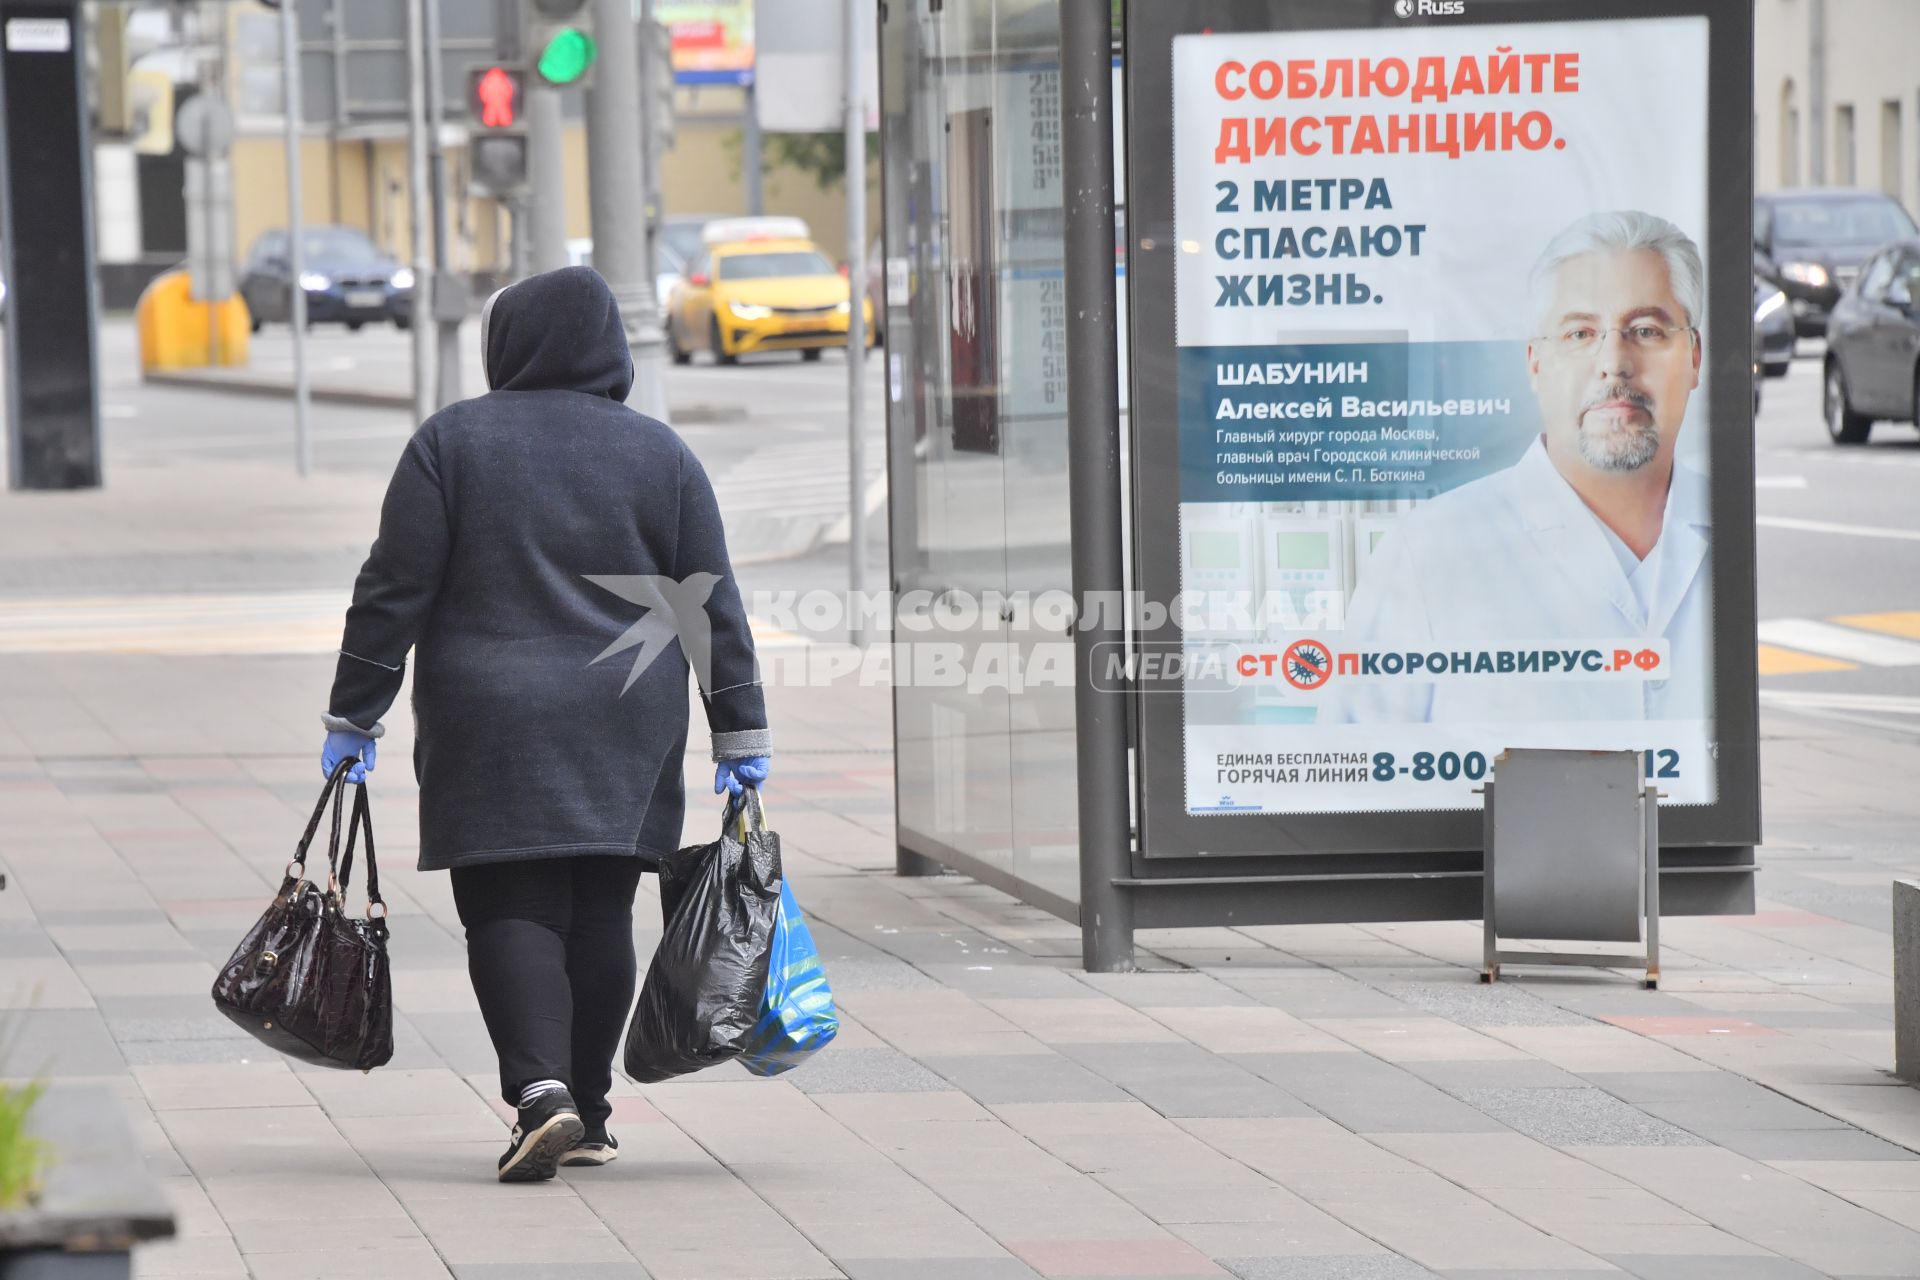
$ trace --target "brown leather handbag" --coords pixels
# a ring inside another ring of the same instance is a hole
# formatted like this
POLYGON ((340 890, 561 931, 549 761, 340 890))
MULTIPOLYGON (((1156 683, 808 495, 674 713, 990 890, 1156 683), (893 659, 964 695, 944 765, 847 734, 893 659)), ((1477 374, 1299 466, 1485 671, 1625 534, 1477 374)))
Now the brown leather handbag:
POLYGON ((381 900, 366 787, 356 785, 343 858, 339 849, 346 774, 355 761, 349 757, 330 776, 275 897, 220 971, 211 992, 215 1007, 262 1042, 284 1054, 314 1064, 369 1071, 392 1057, 392 991, 387 945, 386 904, 381 900), (368 900, 363 917, 350 916, 344 907, 357 835, 364 835, 368 900), (307 853, 331 800, 327 888, 305 878, 307 853))

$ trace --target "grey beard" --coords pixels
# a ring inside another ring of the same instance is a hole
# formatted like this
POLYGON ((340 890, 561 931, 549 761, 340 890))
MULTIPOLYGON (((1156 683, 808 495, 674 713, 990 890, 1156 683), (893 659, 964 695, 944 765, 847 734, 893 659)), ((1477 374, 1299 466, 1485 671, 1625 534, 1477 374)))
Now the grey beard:
POLYGON ((1649 421, 1641 425, 1632 425, 1616 431, 1590 432, 1583 422, 1578 435, 1580 452, 1586 464, 1597 471, 1618 473, 1636 471, 1651 462, 1658 452, 1660 437, 1657 425, 1649 421))

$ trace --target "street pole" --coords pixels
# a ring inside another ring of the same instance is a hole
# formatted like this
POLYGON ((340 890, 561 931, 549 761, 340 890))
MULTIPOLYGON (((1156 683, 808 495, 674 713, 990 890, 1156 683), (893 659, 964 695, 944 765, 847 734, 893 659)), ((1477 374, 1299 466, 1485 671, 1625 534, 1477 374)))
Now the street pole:
POLYGON ((742 148, 742 165, 745 211, 749 216, 761 216, 764 212, 763 175, 763 139, 758 114, 757 87, 750 78, 744 89, 745 114, 743 121, 742 148))
POLYGON ((593 11, 599 50, 586 105, 594 266, 609 284, 621 314, 634 364, 635 380, 627 402, 641 413, 664 420, 664 337, 653 280, 645 268, 645 243, 638 43, 631 0, 593 0, 593 11))
POLYGON ((306 352, 307 307, 303 283, 302 222, 301 93, 298 20, 295 0, 283 0, 281 7, 282 60, 288 211, 287 221, 291 340, 294 371, 294 407, 297 474, 304 478, 311 474, 312 455, 309 425, 309 391, 306 352))
POLYGON ((1114 882, 1132 874, 1125 691, 1092 678, 1098 654, 1124 652, 1125 626, 1115 610, 1089 608, 1091 602, 1121 600, 1123 580, 1118 387, 1110 0, 1062 0, 1060 77, 1062 177, 1065 194, 1065 280, 1067 335, 1071 576, 1075 602, 1077 793, 1083 962, 1090 973, 1133 970, 1133 905, 1129 890, 1114 882))
POLYGON ((420 0, 424 8, 426 125, 430 149, 430 178, 435 276, 433 289, 434 311, 438 337, 436 407, 444 407, 462 398, 460 330, 464 314, 465 285, 455 279, 450 270, 451 223, 442 130, 445 99, 440 14, 441 0, 420 0))
POLYGON ((559 90, 537 84, 538 76, 530 76, 527 93, 528 161, 528 193, 525 199, 532 270, 540 273, 567 265, 563 112, 559 90))
POLYGON ((849 293, 848 343, 847 348, 849 472, 849 642, 857 648, 865 648, 865 611, 858 603, 864 591, 866 547, 865 524, 864 359, 866 343, 865 307, 866 289, 866 181, 864 80, 862 62, 861 18, 866 7, 861 0, 844 0, 844 68, 845 190, 849 293))
MULTIPOLYGON (((639 20, 643 49, 640 63, 642 74, 642 99, 646 106, 646 119, 643 126, 643 186, 645 201, 645 271, 650 282, 659 279, 659 233, 664 214, 663 186, 661 175, 667 136, 661 122, 652 117, 672 91, 671 86, 655 84, 655 77, 664 74, 670 81, 674 75, 670 60, 663 66, 655 56, 655 0, 639 0, 639 20)), ((656 301, 664 310, 667 300, 657 297, 656 301)))
POLYGON ((413 354, 412 386, 415 423, 424 422, 434 411, 433 361, 435 352, 433 280, 428 237, 429 176, 424 122, 426 114, 425 41, 420 0, 404 0, 407 12, 409 63, 408 141, 409 151, 409 214, 410 250, 414 280, 410 324, 413 354))

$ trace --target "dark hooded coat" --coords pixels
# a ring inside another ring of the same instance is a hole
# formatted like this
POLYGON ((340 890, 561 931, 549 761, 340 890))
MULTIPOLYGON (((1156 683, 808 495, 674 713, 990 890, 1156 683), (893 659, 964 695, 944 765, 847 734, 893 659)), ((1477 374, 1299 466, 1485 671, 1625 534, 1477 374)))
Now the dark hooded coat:
POLYGON ((651 861, 679 844, 684 811, 682 763, 688 726, 688 649, 711 649, 711 671, 698 673, 717 760, 771 753, 749 622, 731 572, 715 496, 698 460, 670 428, 623 405, 634 373, 617 306, 602 278, 579 266, 524 279, 491 298, 480 327, 489 394, 450 406, 429 418, 408 443, 385 496, 378 538, 356 581, 325 723, 376 734, 401 685, 411 649, 422 869, 588 854, 627 854, 651 861), (692 586, 694 601, 670 585, 665 596, 631 587, 636 579, 692 586), (698 638, 674 616, 705 613, 698 638))

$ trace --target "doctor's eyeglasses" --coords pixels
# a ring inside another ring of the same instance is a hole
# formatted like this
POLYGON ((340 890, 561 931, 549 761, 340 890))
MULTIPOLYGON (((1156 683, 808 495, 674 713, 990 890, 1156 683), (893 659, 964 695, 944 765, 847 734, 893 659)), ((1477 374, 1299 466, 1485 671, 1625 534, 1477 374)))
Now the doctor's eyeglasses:
POLYGON ((1619 333, 1624 343, 1634 350, 1651 354, 1663 353, 1682 345, 1684 338, 1697 332, 1692 326, 1667 326, 1646 319, 1626 326, 1615 328, 1603 328, 1583 323, 1570 323, 1556 332, 1541 336, 1540 340, 1548 341, 1558 353, 1568 356, 1589 355, 1601 345, 1609 334, 1619 333))

